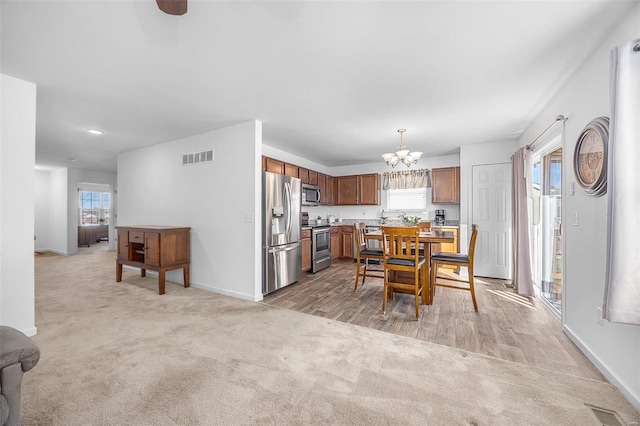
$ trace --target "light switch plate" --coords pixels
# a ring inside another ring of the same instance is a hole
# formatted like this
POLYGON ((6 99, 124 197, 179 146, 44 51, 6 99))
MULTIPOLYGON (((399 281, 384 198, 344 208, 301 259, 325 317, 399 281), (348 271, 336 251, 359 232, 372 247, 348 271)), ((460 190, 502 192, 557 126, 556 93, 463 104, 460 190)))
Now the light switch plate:
POLYGON ((245 216, 245 222, 248 223, 253 223, 253 213, 246 213, 245 216))

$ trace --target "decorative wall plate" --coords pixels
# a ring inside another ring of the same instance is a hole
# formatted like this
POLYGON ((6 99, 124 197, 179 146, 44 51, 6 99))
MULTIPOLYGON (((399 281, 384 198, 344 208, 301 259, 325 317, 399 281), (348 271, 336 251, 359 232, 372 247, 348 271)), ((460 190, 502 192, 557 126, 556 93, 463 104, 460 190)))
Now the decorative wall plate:
POLYGON ((607 185, 607 168, 609 133, 609 117, 597 117, 590 122, 583 130, 579 136, 575 147, 574 156, 574 171, 577 182, 586 193, 595 196, 599 196, 606 193, 607 185))

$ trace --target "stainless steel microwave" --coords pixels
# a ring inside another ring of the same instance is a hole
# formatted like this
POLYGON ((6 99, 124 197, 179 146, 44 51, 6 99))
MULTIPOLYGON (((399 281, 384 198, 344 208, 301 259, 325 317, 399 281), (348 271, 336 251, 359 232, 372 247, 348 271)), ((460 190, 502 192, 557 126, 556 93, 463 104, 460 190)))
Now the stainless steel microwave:
POLYGON ((302 200, 301 204, 303 205, 310 206, 319 205, 321 198, 320 188, 318 186, 306 184, 302 184, 302 200))

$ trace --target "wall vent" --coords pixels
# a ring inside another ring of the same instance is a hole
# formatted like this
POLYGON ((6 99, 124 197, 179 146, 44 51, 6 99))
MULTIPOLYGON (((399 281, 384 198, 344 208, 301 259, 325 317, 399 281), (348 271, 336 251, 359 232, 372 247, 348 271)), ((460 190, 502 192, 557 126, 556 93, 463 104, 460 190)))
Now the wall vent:
POLYGON ((182 165, 188 165, 214 161, 214 150, 209 150, 207 151, 197 152, 193 153, 183 154, 182 161, 182 165))

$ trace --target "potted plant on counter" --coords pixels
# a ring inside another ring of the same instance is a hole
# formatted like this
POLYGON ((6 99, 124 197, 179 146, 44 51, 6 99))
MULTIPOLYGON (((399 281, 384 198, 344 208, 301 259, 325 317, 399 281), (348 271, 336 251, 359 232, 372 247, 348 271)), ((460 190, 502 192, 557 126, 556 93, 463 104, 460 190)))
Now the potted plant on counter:
POLYGON ((404 216, 403 219, 404 223, 409 226, 413 226, 417 225, 420 221, 421 218, 418 216, 404 216))
POLYGON ((320 215, 318 215, 317 218, 317 225, 321 225, 322 223, 322 219, 320 215))

